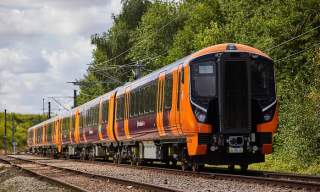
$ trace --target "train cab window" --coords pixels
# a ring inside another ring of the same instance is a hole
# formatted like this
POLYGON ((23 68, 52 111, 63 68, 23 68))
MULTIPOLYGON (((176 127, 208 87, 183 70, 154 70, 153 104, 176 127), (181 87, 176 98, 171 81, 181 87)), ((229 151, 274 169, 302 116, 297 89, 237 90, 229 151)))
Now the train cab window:
POLYGON ((164 97, 165 95, 164 101, 164 105, 165 109, 169 110, 170 108, 171 110, 172 100, 172 74, 170 74, 165 77, 165 90, 164 97))
POLYGON ((258 60, 258 61, 251 63, 251 68, 250 66, 251 74, 251 84, 252 98, 258 101, 259 105, 263 108, 265 107, 275 100, 275 88, 274 73, 273 66, 272 62, 264 60, 258 60))
POLYGON ((194 98, 201 97, 214 97, 216 94, 216 65, 215 61, 210 60, 208 61, 204 61, 192 64, 191 65, 191 74, 192 72, 191 79, 192 95, 194 98))
POLYGON ((202 60, 204 61, 195 62, 190 64, 191 74, 191 96, 193 101, 199 105, 205 108, 207 108, 208 103, 209 102, 207 101, 216 96, 216 62, 213 60, 202 60))

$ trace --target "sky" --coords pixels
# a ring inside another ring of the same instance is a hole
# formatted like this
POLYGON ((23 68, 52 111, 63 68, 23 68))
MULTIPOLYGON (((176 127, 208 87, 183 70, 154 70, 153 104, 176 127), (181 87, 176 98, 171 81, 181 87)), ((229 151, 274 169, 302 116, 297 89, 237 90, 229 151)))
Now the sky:
POLYGON ((79 88, 67 83, 83 77, 90 62, 92 61, 92 51, 94 48, 90 43, 90 36, 95 33, 100 33, 106 31, 111 27, 112 23, 111 15, 119 13, 121 6, 120 0, 0 0, 0 112, 6 108, 8 112, 29 113, 37 114, 42 113, 42 102, 45 97, 45 110, 47 110, 47 102, 51 100, 53 112, 63 112, 62 108, 49 97, 55 97, 61 103, 67 107, 71 106, 73 102, 71 98, 59 98, 73 95, 73 90, 79 88))

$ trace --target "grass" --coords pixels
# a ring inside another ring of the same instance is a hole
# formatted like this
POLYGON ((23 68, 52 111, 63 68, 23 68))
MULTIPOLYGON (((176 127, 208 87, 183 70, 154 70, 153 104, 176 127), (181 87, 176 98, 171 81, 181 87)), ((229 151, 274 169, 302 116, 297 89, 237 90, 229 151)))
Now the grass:
POLYGON ((297 162, 293 161, 288 161, 286 162, 282 161, 271 155, 267 155, 266 157, 266 161, 262 163, 250 164, 249 169, 259 170, 270 171, 280 172, 293 173, 303 174, 316 175, 320 175, 320 159, 312 164, 307 166, 306 165, 302 165, 297 162))

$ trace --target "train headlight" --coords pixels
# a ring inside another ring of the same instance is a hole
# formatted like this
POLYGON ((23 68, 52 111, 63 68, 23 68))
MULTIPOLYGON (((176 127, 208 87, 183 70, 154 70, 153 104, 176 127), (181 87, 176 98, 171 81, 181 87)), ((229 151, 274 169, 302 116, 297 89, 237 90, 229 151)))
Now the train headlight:
POLYGON ((205 121, 206 117, 206 113, 198 109, 196 109, 195 112, 196 118, 197 116, 198 121, 203 122, 205 121))
POLYGON ((274 113, 276 109, 276 102, 274 103, 272 103, 271 106, 270 106, 265 110, 263 110, 263 120, 264 122, 268 122, 268 121, 272 120, 274 113))
POLYGON ((271 120, 272 116, 271 114, 265 114, 264 117, 264 121, 268 121, 271 120))

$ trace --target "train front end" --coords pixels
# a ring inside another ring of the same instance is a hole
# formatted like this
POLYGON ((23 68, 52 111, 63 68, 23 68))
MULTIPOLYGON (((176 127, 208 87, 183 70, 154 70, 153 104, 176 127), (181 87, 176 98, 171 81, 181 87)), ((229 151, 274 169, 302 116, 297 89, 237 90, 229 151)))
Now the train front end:
POLYGON ((198 138, 199 145, 207 144, 207 154, 200 157, 203 162, 214 164, 241 165, 245 170, 250 163, 263 162, 265 155, 272 152, 272 139, 278 125, 278 106, 276 96, 274 72, 273 61, 267 55, 256 49, 244 45, 236 44, 224 44, 218 46, 212 50, 202 51, 189 63, 190 75, 190 101, 193 113, 199 125, 210 125, 212 129, 211 133, 199 133, 198 138))

